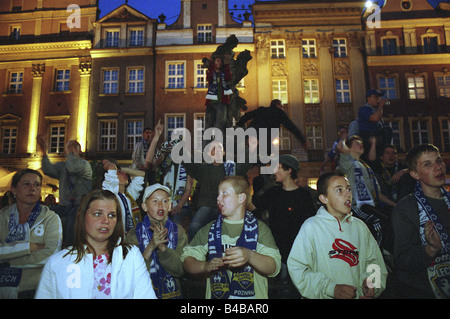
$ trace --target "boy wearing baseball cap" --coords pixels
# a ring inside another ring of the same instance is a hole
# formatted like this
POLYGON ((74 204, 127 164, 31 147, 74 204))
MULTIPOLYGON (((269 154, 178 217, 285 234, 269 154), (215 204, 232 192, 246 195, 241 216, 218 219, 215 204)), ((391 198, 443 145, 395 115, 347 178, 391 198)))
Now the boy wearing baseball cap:
POLYGON ((187 237, 183 227, 179 227, 168 218, 168 214, 171 208, 171 192, 169 188, 158 183, 147 187, 144 192, 142 208, 147 213, 142 222, 128 232, 126 239, 128 243, 139 246, 147 265, 152 281, 155 293, 159 299, 177 299, 182 297, 179 279, 184 273, 180 257, 184 247, 187 243, 187 237))

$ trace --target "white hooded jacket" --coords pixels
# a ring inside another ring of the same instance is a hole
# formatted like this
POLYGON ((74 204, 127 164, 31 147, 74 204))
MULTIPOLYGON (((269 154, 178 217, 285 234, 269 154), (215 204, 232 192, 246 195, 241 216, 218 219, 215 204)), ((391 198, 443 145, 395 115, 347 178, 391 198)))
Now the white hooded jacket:
POLYGON ((325 207, 320 207, 315 216, 311 217, 304 222, 295 240, 289 256, 287 265, 289 273, 293 282, 303 297, 315 299, 326 299, 334 297, 334 289, 337 284, 345 284, 357 287, 356 298, 363 296, 362 284, 364 280, 370 276, 375 288, 375 295, 379 296, 386 286, 387 270, 380 250, 375 240, 366 225, 360 220, 349 214, 341 221, 329 213, 325 207))

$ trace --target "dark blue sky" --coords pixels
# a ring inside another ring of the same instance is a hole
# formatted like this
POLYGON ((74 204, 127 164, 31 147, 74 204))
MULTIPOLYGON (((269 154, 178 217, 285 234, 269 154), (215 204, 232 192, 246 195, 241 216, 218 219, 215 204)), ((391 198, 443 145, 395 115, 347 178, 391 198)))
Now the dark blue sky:
MULTIPOLYGON (((166 23, 171 24, 175 22, 180 12, 181 0, 128 0, 128 5, 138 10, 151 18, 157 19, 162 12, 166 17, 166 23)), ((107 14, 116 8, 125 3, 125 0, 99 0, 99 6, 101 11, 100 18, 107 14)), ((235 4, 239 10, 240 9, 243 4, 250 13, 251 9, 247 8, 249 4, 253 4, 255 0, 229 0, 229 5, 230 9, 233 9, 235 4)), ((242 14, 246 11, 238 10, 234 13, 234 17, 238 18, 238 14, 242 14)))

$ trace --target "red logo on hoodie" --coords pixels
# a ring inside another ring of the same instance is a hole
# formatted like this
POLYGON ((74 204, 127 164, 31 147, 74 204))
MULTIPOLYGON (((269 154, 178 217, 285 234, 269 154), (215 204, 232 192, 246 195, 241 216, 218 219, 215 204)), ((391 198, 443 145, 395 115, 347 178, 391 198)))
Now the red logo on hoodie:
POLYGON ((332 258, 337 258, 342 260, 346 262, 352 267, 358 265, 359 261, 359 254, 355 246, 354 246, 350 243, 344 240, 337 238, 332 245, 333 250, 329 250, 329 257, 332 258))

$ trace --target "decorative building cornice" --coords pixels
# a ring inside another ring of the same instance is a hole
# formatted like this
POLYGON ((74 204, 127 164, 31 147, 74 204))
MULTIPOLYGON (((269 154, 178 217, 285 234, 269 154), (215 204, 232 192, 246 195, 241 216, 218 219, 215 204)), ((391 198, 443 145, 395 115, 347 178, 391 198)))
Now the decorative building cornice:
POLYGON ((92 45, 91 40, 82 40, 80 41, 54 42, 46 43, 35 43, 15 45, 0 45, 0 53, 27 53, 39 51, 52 51, 75 50, 82 50, 91 49, 92 45))

